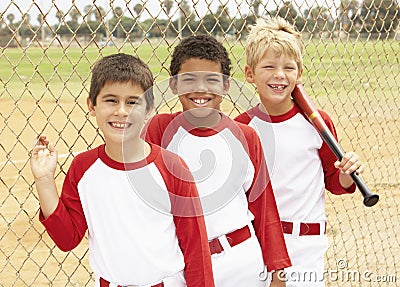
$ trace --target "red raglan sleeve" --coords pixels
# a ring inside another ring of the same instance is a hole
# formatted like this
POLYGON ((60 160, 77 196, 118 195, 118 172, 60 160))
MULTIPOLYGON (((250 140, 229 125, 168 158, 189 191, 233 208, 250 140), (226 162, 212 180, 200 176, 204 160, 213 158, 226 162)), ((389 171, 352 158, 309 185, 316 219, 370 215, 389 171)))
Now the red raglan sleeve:
POLYGON ((261 143, 257 134, 254 130, 247 138, 248 145, 250 157, 255 169, 255 174, 253 182, 247 193, 249 208, 255 218, 253 222, 256 234, 261 246, 265 265, 267 266, 268 271, 279 270, 291 266, 291 262, 287 251, 282 229, 282 227, 267 167, 261 143))
POLYGON ((79 170, 79 164, 76 159, 74 159, 64 181, 60 198, 56 209, 49 217, 45 219, 42 212, 39 213, 39 219, 46 229, 47 232, 58 247, 63 251, 69 251, 76 247, 82 240, 88 227, 86 221, 78 192, 77 185, 80 179, 76 171, 77 167, 79 170))
POLYGON ((172 153, 164 151, 163 161, 166 166, 162 174, 169 192, 171 201, 171 211, 174 217, 174 221, 176 228, 176 232, 180 247, 184 256, 185 266, 185 276, 187 287, 214 287, 214 282, 212 268, 211 257, 208 242, 208 238, 200 200, 196 186, 192 175, 183 160, 176 155, 171 156, 172 153))
POLYGON ((251 120, 250 116, 249 116, 248 112, 245 112, 241 114, 234 118, 234 120, 240 123, 242 123, 248 125, 251 120))
MULTIPOLYGON (((333 165, 337 159, 333 152, 332 152, 327 144, 324 141, 319 151, 319 155, 321 159, 324 175, 325 186, 327 190, 336 195, 352 193, 357 189, 355 184, 351 185, 347 190, 340 185, 339 178, 340 171, 333 165)), ((332 121, 328 115, 324 111, 319 111, 324 121, 334 137, 337 141, 337 135, 336 130, 332 121)))
POLYGON ((157 145, 165 148, 168 145, 176 131, 177 126, 179 126, 179 118, 176 117, 180 114, 179 113, 171 114, 161 113, 163 114, 158 114, 152 117, 146 124, 142 131, 142 138, 146 141, 157 145))

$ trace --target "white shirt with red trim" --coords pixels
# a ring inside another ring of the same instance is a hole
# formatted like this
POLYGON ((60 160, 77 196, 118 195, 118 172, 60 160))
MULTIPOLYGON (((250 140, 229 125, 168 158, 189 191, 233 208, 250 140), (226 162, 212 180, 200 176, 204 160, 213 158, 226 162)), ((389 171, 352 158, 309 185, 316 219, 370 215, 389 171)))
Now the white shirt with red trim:
MULTIPOLYGON (((337 159, 312 125, 303 115, 295 104, 289 112, 279 116, 270 116, 262 112, 257 106, 238 116, 235 120, 253 127, 260 136, 268 166, 280 216, 283 221, 298 222, 322 222, 326 220, 325 209, 325 188, 335 194, 341 194, 354 192, 354 185, 347 189, 342 188, 339 182, 339 171, 333 165, 337 159)), ((332 133, 337 138, 334 126, 328 115, 320 110, 321 115, 332 133)))
POLYGON ((247 126, 236 122, 221 113, 221 122, 213 128, 197 128, 187 122, 182 112, 171 114, 158 114, 149 121, 144 133, 147 141, 160 145, 165 148, 176 153, 184 159, 192 173, 197 185, 204 213, 208 236, 210 240, 243 227, 253 222, 254 227, 263 252, 264 261, 269 270, 278 270, 291 265, 284 242, 281 225, 267 171, 260 141, 255 131, 247 126))
POLYGON ((125 164, 113 161, 105 152, 105 144, 92 150, 79 154, 73 161, 64 182, 58 208, 46 220, 40 213, 40 219, 59 248, 65 251, 73 249, 82 239, 88 228, 88 234, 91 266, 96 276, 119 285, 146 285, 160 282, 164 278, 170 276, 184 269, 187 286, 213 286, 212 269, 204 220, 201 214, 201 208, 196 187, 193 183, 193 178, 179 157, 155 145, 151 145, 151 154, 140 162, 125 164))

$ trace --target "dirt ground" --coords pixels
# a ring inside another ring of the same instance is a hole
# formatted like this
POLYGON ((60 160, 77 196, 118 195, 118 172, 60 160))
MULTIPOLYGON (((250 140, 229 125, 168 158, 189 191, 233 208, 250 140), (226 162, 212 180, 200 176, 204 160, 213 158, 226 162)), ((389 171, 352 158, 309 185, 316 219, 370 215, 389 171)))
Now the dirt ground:
MULTIPOLYGON (((0 169, 1 173, 0 192, 0 286, 92 286, 92 275, 88 260, 87 240, 85 239, 74 251, 67 253, 61 252, 53 243, 38 220, 38 201, 29 167, 29 153, 34 143, 35 136, 39 133, 44 133, 55 143, 60 156, 57 174, 57 184, 60 188, 74 152, 83 151, 96 146, 102 142, 101 137, 97 134, 94 121, 87 117, 84 100, 78 103, 70 102, 43 102, 37 103, 25 100, 16 102, 0 99, 0 112, 3 120, 0 124, 0 169)), ((362 177, 371 189, 380 195, 380 201, 376 206, 367 208, 362 205, 362 199, 359 192, 349 196, 327 196, 328 231, 330 246, 326 256, 327 286, 400 286, 400 265, 397 257, 400 252, 400 235, 397 230, 400 223, 400 171, 399 130, 396 123, 399 119, 398 107, 379 103, 368 106, 357 112, 353 103, 344 107, 339 115, 332 105, 327 104, 324 108, 332 117, 337 127, 342 146, 347 150, 353 149, 362 156, 367 168, 362 177)), ((239 112, 232 111, 233 106, 226 101, 222 109, 233 117, 239 112)))

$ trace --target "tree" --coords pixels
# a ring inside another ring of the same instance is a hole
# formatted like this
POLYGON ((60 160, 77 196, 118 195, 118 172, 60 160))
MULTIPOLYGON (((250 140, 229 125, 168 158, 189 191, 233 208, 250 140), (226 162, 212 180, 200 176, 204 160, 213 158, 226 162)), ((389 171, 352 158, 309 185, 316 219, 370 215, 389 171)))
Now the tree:
POLYGON ((124 12, 123 14, 123 9, 121 7, 117 6, 117 8, 116 6, 114 10, 113 8, 113 13, 115 18, 118 19, 119 19, 123 16, 124 12))
POLYGON ((251 3, 252 8, 253 6, 254 15, 257 17, 259 17, 259 8, 262 3, 262 1, 260 0, 252 0, 251 3))
POLYGON ((355 27, 357 23, 360 24, 359 13, 359 7, 360 5, 357 0, 342 0, 339 7, 338 17, 339 27, 339 31, 353 32, 355 31, 355 27))
POLYGON ((32 30, 30 22, 31 18, 29 13, 25 13, 22 15, 22 19, 21 19, 19 32, 20 36, 26 38, 30 37, 30 38, 34 37, 34 33, 32 30))
POLYGON ((71 22, 78 24, 80 14, 76 8, 74 6, 71 10, 70 8, 69 15, 71 19, 71 22))
POLYGON ((231 20, 229 15, 229 11, 226 3, 225 5, 220 5, 217 9, 215 16, 217 20, 218 25, 216 27, 216 31, 215 31, 217 35, 220 34, 227 34, 231 24, 231 20))
POLYGON ((57 9, 56 15, 55 15, 58 20, 58 26, 60 27, 64 17, 64 13, 62 11, 58 10, 57 9))
POLYGON ((320 34, 324 31, 327 30, 331 30, 333 26, 333 22, 330 15, 329 10, 327 7, 318 5, 313 7, 308 12, 307 19, 307 23, 306 23, 308 31, 313 34, 320 34))
MULTIPOLYGON (((170 20, 170 13, 174 4, 174 1, 172 0, 166 0, 162 2, 162 7, 165 8, 165 11, 168 17, 168 20, 170 20)), ((167 21, 165 31, 167 39, 170 34, 170 21, 167 21)))
POLYGON ((12 13, 11 13, 6 16, 6 17, 9 22, 9 26, 12 27, 14 26, 14 23, 13 23, 15 19, 15 15, 12 13))
MULTIPOLYGON (((178 3, 179 14, 178 23, 178 37, 181 38, 183 33, 185 37, 186 34, 190 35, 189 34, 191 33, 188 28, 188 23, 190 22, 191 16, 191 8, 187 1, 188 0, 183 0, 178 3), (186 24, 182 25, 183 21, 186 24)), ((194 14, 192 18, 194 19, 194 14)))
POLYGON ((96 5, 96 9, 93 12, 94 17, 96 22, 102 22, 102 20, 105 15, 105 11, 103 7, 99 6, 96 5))
POLYGON ((166 0, 162 2, 162 7, 164 7, 166 12, 167 16, 169 16, 171 10, 174 4, 174 1, 172 0, 166 0))
POLYGON ((71 19, 70 21, 67 21, 68 30, 70 31, 69 33, 73 32, 77 32, 79 27, 79 18, 80 14, 76 7, 74 7, 69 11, 69 15, 71 19))
POLYGON ((42 13, 39 13, 37 17, 37 21, 39 22, 40 30, 41 42, 44 43, 45 37, 45 25, 44 27, 45 23, 44 18, 42 13))
POLYGON ((372 37, 377 37, 386 36, 391 33, 394 33, 397 28, 399 24, 400 12, 399 6, 397 2, 393 0, 366 0, 361 4, 360 15, 360 19, 364 24, 362 30, 363 32, 372 34, 372 37))
POLYGON ((133 9, 135 12, 136 13, 137 19, 139 19, 144 9, 143 5, 139 3, 135 5, 134 5, 133 9))
POLYGON ((287 1, 285 2, 284 2, 282 7, 278 8, 276 12, 271 12, 272 15, 277 15, 281 17, 282 18, 286 19, 289 23, 294 24, 297 17, 298 17, 298 13, 296 9, 294 7, 291 1, 287 1))

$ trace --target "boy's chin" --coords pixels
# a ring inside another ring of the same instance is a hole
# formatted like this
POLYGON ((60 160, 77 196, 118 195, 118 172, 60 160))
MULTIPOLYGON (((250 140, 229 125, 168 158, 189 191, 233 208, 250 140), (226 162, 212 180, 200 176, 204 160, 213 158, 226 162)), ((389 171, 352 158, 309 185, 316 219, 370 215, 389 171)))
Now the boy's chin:
POLYGON ((219 110, 205 107, 206 108, 195 108, 184 111, 185 114, 190 117, 202 119, 200 118, 206 118, 216 113, 219 113, 219 110))

